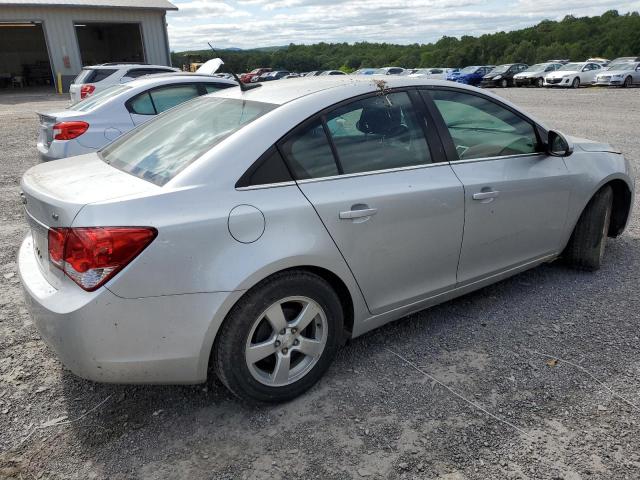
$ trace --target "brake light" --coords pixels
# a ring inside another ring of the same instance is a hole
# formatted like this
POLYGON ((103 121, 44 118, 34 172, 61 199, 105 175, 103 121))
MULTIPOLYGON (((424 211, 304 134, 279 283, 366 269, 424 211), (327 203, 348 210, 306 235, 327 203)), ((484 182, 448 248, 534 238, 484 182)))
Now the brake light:
POLYGON ((87 84, 83 85, 82 84, 80 91, 80 96, 82 100, 93 93, 95 89, 95 85, 87 84))
POLYGON ((62 122, 56 123, 53 127, 54 140, 70 140, 76 138, 85 133, 89 126, 88 122, 80 121, 70 121, 66 122, 62 122))
POLYGON ((53 228, 49 230, 48 237, 49 258, 52 264, 60 269, 84 290, 93 291, 103 285, 127 265, 147 247, 157 235, 157 229, 150 227, 84 227, 82 228, 53 228))

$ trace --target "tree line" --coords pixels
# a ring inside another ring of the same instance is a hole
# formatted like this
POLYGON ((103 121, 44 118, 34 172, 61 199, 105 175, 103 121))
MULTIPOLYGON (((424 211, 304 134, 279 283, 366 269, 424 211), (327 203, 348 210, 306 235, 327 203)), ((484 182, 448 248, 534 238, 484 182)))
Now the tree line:
MULTIPOLYGON (((535 26, 515 31, 486 34, 478 37, 464 36, 460 38, 445 36, 435 43, 403 45, 384 43, 358 42, 353 44, 345 43, 321 43, 310 45, 291 44, 285 47, 248 50, 224 50, 217 53, 226 61, 222 71, 246 72, 258 67, 267 67, 299 72, 318 70, 340 69, 347 72, 366 67, 398 66, 405 67, 462 67, 470 65, 495 65, 504 63, 521 62, 531 64, 552 59, 584 60, 589 57, 603 57, 611 59, 620 56, 640 56, 640 14, 634 11, 622 15, 616 10, 610 10, 599 16, 577 18, 570 15, 559 21, 544 20, 535 26)), ((173 66, 180 66, 199 61, 205 61, 216 56, 211 50, 171 52, 173 66)))

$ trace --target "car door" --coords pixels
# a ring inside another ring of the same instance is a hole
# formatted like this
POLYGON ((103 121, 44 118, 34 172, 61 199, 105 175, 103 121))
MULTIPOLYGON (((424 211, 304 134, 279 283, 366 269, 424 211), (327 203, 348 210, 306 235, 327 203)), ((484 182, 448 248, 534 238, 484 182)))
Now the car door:
POLYGON ((638 64, 632 72, 633 83, 636 84, 640 84, 640 64, 638 64))
POLYGON ((186 101, 205 93, 204 89, 197 83, 183 83, 153 88, 139 94, 127 101, 125 105, 130 114, 131 118, 135 125, 139 125, 146 122, 158 114, 186 101))
POLYGON ((424 116, 424 106, 417 94, 400 91, 384 95, 376 93, 348 101, 304 123, 278 144, 302 192, 313 205, 356 278, 371 312, 376 314, 418 301, 426 297, 451 288, 455 285, 464 218, 464 198, 462 186, 444 157, 434 126, 424 116))
POLYGON ((582 84, 589 84, 594 82, 596 74, 600 72, 600 66, 592 63, 588 63, 583 67, 581 72, 579 76, 580 76, 580 80, 582 84))
POLYGON ((568 172, 563 159, 544 154, 535 123, 496 100, 477 93, 436 87, 422 92, 434 114, 440 121, 441 133, 445 140, 445 146, 452 160, 452 167, 465 189, 465 220, 464 235, 457 277, 460 284, 470 283, 483 277, 505 271, 559 253, 565 238, 565 225, 571 188, 568 172))

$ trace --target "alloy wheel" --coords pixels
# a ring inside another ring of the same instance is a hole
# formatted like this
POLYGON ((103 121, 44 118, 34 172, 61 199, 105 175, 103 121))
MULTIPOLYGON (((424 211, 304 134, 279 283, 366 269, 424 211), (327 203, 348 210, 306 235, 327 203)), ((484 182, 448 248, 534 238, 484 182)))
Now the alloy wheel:
POLYGON ((272 387, 279 387, 289 385, 303 378, 316 364, 321 357, 327 343, 328 325, 326 314, 320 305, 310 298, 301 296, 282 298, 269 306, 254 322, 247 339, 245 349, 245 359, 251 375, 262 384, 272 387))

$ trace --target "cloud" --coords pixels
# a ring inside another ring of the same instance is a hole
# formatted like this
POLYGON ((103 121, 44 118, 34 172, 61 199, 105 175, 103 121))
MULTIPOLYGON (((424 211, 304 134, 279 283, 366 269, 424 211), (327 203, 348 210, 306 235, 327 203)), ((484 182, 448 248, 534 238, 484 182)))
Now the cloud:
POLYGON ((558 21, 568 14, 579 16, 600 14, 609 9, 615 8, 622 12, 640 9, 640 0, 563 0, 519 0, 509 2, 505 0, 229 0, 223 1, 201 0, 174 1, 180 10, 167 15, 171 48, 175 51, 206 48, 208 40, 218 47, 236 47, 247 48, 298 43, 367 41, 401 43, 429 43, 443 36, 479 35, 504 30, 512 30, 530 26, 546 18, 558 21))

